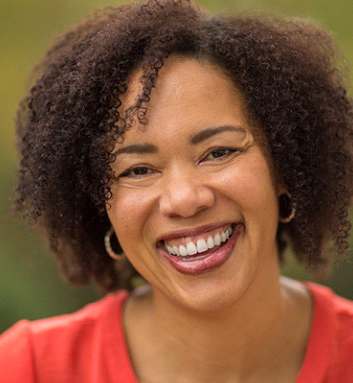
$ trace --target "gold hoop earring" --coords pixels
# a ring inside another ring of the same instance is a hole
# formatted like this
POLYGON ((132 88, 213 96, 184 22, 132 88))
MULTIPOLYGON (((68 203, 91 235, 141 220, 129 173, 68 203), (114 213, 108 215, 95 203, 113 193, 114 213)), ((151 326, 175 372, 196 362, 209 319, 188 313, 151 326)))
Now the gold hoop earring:
POLYGON ((279 222, 284 223, 289 223, 295 217, 296 213, 296 208, 292 201, 292 197, 290 193, 286 192, 278 196, 279 200, 279 206, 280 210, 279 217, 279 222))
POLYGON ((116 260, 120 260, 124 258, 125 258, 125 254, 118 254, 112 249, 111 242, 111 238, 112 236, 115 232, 113 227, 111 227, 106 234, 104 238, 104 242, 106 251, 109 255, 112 258, 116 260))

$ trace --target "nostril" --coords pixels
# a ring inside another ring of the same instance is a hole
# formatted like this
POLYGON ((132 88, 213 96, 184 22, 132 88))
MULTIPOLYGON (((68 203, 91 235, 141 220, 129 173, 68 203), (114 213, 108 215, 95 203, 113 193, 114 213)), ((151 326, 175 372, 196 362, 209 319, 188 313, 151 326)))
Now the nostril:
POLYGON ((190 183, 182 187, 181 186, 169 189, 161 195, 159 206, 162 214, 168 216, 176 216, 189 217, 194 215, 200 211, 213 206, 215 199, 213 191, 203 186, 193 187, 190 183))

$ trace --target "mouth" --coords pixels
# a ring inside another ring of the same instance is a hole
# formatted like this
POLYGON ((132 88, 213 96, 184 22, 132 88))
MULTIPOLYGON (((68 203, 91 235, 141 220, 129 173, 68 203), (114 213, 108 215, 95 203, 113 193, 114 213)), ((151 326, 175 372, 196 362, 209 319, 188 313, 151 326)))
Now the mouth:
POLYGON ((171 240, 165 240, 161 242, 170 255, 177 257, 185 261, 189 261, 197 259, 201 259, 206 257, 223 246, 229 239, 233 233, 233 225, 229 225, 226 228, 222 227, 212 231, 193 238, 187 237, 171 240))
POLYGON ((169 262, 180 273, 193 276, 206 273, 222 266, 232 254, 238 238, 241 234, 243 230, 243 225, 238 223, 233 223, 206 230, 203 232, 188 236, 178 236, 166 239, 161 239, 157 244, 157 249, 169 262))

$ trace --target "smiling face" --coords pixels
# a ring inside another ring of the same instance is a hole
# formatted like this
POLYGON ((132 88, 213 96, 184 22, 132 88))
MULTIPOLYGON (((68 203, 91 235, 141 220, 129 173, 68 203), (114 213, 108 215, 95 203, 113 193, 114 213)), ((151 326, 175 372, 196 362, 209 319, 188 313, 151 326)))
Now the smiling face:
MULTIPOLYGON (((240 92, 220 68, 191 59, 176 57, 167 60, 158 77, 157 86, 153 91, 148 106, 148 125, 141 127, 134 127, 125 134, 123 143, 116 144, 116 161, 112 165, 116 175, 112 188, 113 197, 107 212, 123 250, 133 265, 154 288, 154 294, 163 296, 189 307, 211 310, 236 302, 255 285, 261 288, 271 284, 271 280, 279 278, 277 248, 275 239, 278 221, 278 195, 281 191, 275 184, 259 138, 260 134, 248 123, 240 92)), ((130 90, 124 101, 124 106, 130 105, 137 93, 139 72, 135 72, 131 79, 130 90)))

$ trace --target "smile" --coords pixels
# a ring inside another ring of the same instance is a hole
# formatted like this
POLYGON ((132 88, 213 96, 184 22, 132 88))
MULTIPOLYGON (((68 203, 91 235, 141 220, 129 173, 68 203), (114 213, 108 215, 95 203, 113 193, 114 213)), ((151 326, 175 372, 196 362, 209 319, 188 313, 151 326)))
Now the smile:
POLYGON ((209 255, 209 254, 218 249, 225 243, 226 243, 232 234, 233 230, 232 226, 228 226, 226 229, 222 228, 219 228, 210 233, 206 233, 191 239, 190 237, 186 238, 176 239, 167 241, 163 241, 166 249, 170 254, 184 259, 185 260, 198 258, 202 258, 209 255))
POLYGON ((169 263, 174 269, 180 273, 191 276, 196 276, 210 272, 219 268, 230 258, 233 253, 239 238, 244 231, 244 225, 240 223, 222 225, 212 229, 209 227, 203 231, 196 229, 185 233, 181 232, 179 235, 171 234, 169 238, 161 239, 156 246, 159 252, 169 263))

